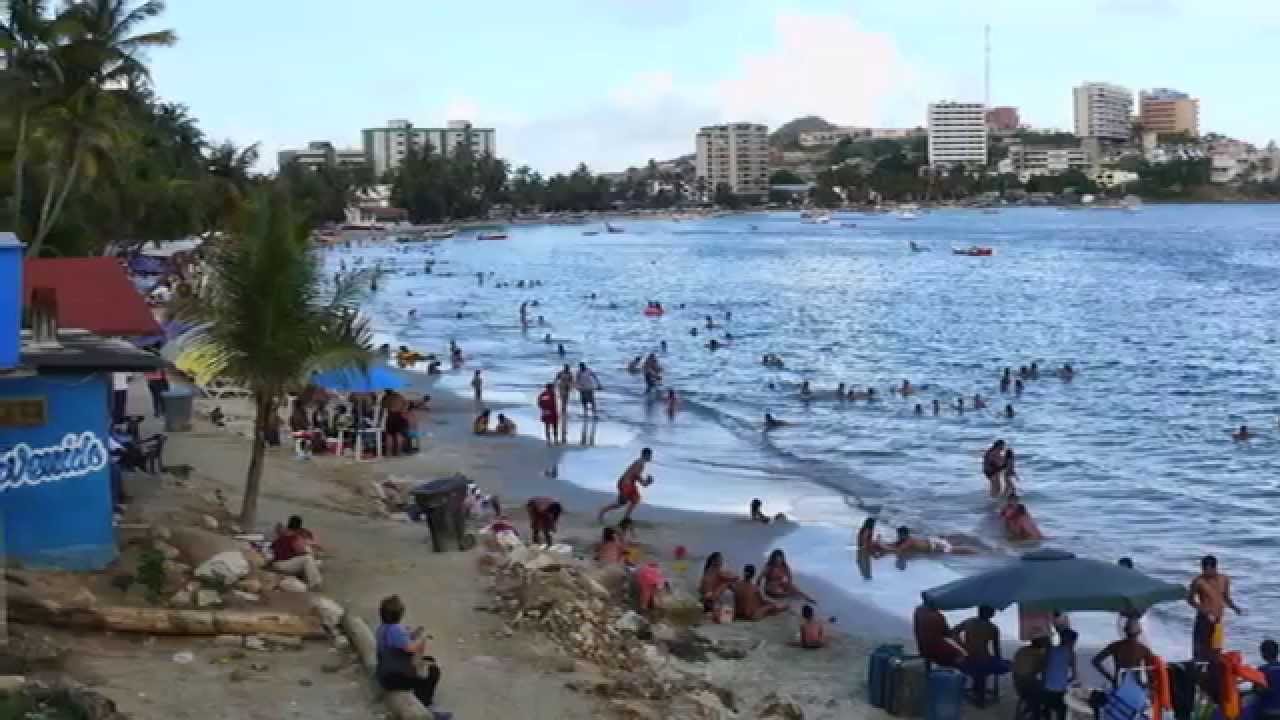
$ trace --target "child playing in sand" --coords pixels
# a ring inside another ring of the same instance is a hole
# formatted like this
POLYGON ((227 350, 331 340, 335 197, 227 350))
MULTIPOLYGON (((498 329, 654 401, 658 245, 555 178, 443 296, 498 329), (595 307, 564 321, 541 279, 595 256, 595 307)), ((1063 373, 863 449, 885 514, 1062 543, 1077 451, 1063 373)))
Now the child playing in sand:
POLYGON ((820 649, 825 647, 825 622, 815 617, 815 612, 812 605, 805 605, 802 610, 802 621, 799 631, 799 647, 806 649, 820 649))

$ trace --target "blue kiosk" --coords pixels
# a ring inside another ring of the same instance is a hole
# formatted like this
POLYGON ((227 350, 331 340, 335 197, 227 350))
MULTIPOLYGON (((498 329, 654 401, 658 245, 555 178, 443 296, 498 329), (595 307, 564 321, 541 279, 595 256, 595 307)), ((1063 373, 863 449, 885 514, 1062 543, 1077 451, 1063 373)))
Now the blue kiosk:
POLYGON ((110 419, 111 373, 145 371, 161 365, 161 360, 122 341, 100 337, 84 330, 57 328, 56 294, 52 288, 32 288, 29 298, 23 296, 23 246, 12 233, 0 233, 0 522, 3 528, 3 552, 7 559, 31 566, 82 570, 103 568, 116 557, 110 470, 110 419), (31 327, 23 330, 24 307, 31 327))

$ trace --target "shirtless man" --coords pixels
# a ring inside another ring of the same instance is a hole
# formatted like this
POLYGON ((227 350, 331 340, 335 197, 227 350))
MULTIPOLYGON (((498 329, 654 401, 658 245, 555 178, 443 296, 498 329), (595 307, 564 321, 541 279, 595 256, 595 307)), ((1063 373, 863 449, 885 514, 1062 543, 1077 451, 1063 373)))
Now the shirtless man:
POLYGON ((563 367, 557 374, 554 379, 559 396, 560 404, 560 414, 562 422, 567 422, 567 409, 571 393, 574 387, 575 381, 574 374, 569 364, 565 363, 563 367))
POLYGON ((1108 645, 1093 658, 1092 663, 1099 673, 1110 680, 1113 687, 1118 685, 1123 671, 1153 666, 1154 654, 1138 639, 1142 631, 1141 624, 1136 620, 1129 620, 1125 627, 1125 637, 1108 645), (1108 672, 1103 664, 1108 657, 1112 660, 1114 672, 1108 672))
POLYGON ((1218 562, 1215 556, 1208 555, 1201 559, 1202 572, 1190 584, 1187 601, 1197 612, 1193 628, 1193 657, 1197 660, 1206 660, 1211 657, 1213 650, 1220 650, 1223 646, 1223 634, 1220 628, 1226 608, 1230 608, 1238 614, 1243 613, 1231 598, 1229 577, 1218 571, 1218 562))
POLYGON ((776 603, 766 600, 754 581, 756 570, 755 566, 749 564, 744 567, 742 578, 732 585, 732 591, 734 596, 735 614, 735 620, 755 621, 787 610, 787 605, 783 603, 776 603))
POLYGON ((605 515, 614 510, 625 507, 624 521, 629 519, 632 513, 641 501, 640 485, 649 486, 652 482, 652 477, 644 475, 646 464, 652 461, 653 454, 651 448, 646 447, 642 449, 640 457, 631 463, 621 476, 617 484, 618 496, 617 501, 606 506, 599 511, 597 518, 599 522, 603 522, 605 515))
POLYGON ((1007 443, 1002 439, 997 439, 983 455, 983 473, 990 483, 990 497, 999 497, 1004 491, 1004 481, 1003 477, 1005 468, 1004 456, 1007 443))

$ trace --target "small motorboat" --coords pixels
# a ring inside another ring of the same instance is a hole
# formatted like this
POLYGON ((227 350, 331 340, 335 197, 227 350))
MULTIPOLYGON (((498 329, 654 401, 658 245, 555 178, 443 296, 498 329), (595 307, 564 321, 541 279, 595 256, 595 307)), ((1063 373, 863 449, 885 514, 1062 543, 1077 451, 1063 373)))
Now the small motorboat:
POLYGON ((919 214, 913 211, 907 210, 901 212, 897 214, 898 219, 903 220, 914 220, 919 218, 919 214))
POLYGON ((613 234, 620 234, 625 232, 625 229, 621 227, 613 225, 605 221, 604 226, 607 232, 613 234))
POLYGON ((994 255, 993 249, 989 247, 976 245, 965 248, 953 248, 953 254, 957 255, 975 257, 982 257, 994 255))
POLYGON ((508 234, 503 232, 495 232, 491 233, 478 233, 476 237, 479 240, 505 240, 509 239, 508 234))
POLYGON ((583 231, 582 234, 584 236, 596 236, 600 234, 599 231, 583 231))

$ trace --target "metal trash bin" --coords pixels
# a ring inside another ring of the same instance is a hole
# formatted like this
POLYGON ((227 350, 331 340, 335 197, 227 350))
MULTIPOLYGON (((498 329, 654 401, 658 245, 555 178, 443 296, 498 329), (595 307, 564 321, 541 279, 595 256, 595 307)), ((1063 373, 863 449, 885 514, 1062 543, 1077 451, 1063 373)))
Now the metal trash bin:
POLYGON ((474 546, 476 541, 474 535, 466 532, 466 521, 464 505, 470 482, 464 475, 455 475, 416 485, 411 491, 416 505, 423 513, 430 533, 431 543, 435 552, 443 552, 445 538, 455 538, 458 549, 465 551, 474 546))
POLYGON ((194 394, 188 389, 184 387, 173 387, 161 394, 164 410, 165 432, 185 432, 191 430, 194 401, 194 394))

